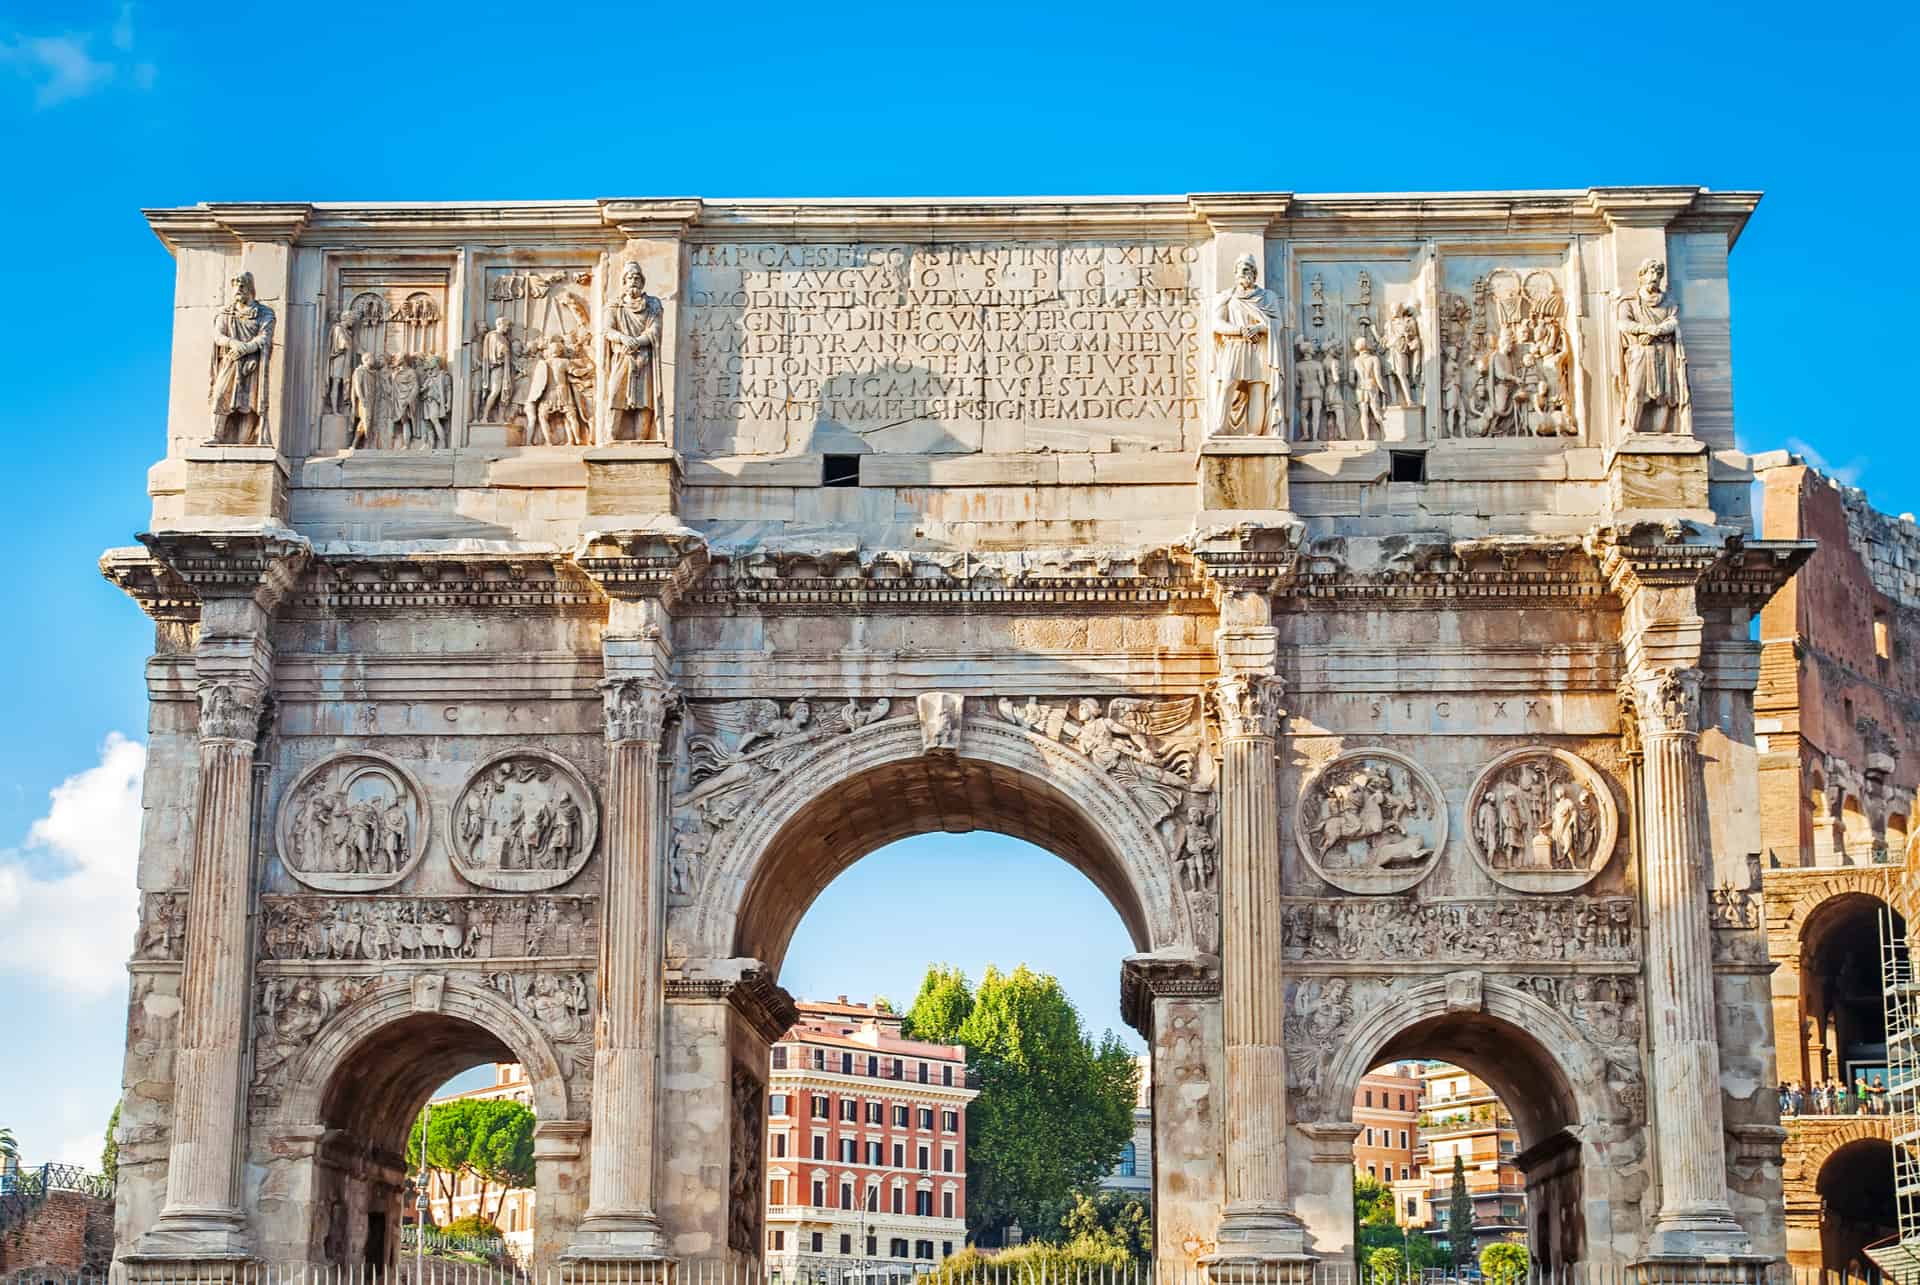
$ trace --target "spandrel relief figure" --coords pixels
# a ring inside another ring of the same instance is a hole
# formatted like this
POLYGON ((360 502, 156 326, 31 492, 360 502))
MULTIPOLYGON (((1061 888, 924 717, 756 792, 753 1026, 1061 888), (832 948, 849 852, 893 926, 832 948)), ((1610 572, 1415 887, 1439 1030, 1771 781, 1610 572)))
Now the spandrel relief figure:
POLYGON ((1663 433, 1688 431, 1685 415, 1690 403, 1685 352, 1675 305, 1668 300, 1666 263, 1650 257, 1638 267, 1636 291, 1621 298, 1616 305, 1615 394, 1620 407, 1621 427, 1628 433, 1663 433))
POLYGON ((1422 372, 1423 348, 1419 320, 1411 303, 1403 301, 1395 307, 1388 323, 1386 341, 1386 357, 1394 404, 1401 407, 1419 406, 1419 386, 1422 372))
POLYGON ((1358 412, 1358 437, 1362 440, 1378 440, 1384 436, 1384 424, 1388 393, 1382 362, 1365 335, 1359 335, 1353 340, 1352 376, 1358 412))
POLYGON ((1215 367, 1208 427, 1213 436, 1265 436, 1273 433, 1275 419, 1285 413, 1281 396, 1283 361, 1281 304, 1277 293, 1258 284, 1258 267, 1253 255, 1242 255, 1235 266, 1236 286, 1217 295, 1211 311, 1215 367))
POLYGON ((658 298, 645 292, 645 274, 638 263, 628 262, 622 270, 622 292, 607 310, 606 327, 610 389, 608 437, 612 441, 658 441, 662 439, 658 419, 662 402, 658 347, 662 329, 663 305, 658 298))
POLYGON ((263 444, 275 318, 271 310, 257 301, 252 273, 243 271, 230 280, 231 298, 215 315, 210 383, 213 444, 263 444))
POLYGON ((328 337, 327 378, 323 403, 326 410, 337 415, 347 413, 350 408, 351 391, 350 386, 354 368, 355 347, 351 317, 335 311, 330 318, 328 337))

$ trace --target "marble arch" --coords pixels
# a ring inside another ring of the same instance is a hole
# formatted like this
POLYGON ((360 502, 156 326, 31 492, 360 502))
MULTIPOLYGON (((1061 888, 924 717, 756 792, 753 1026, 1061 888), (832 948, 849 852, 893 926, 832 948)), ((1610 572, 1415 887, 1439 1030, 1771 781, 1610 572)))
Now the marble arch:
POLYGON ((316 1182, 382 1161, 333 1120, 399 1118, 415 1086, 329 1104, 311 1080, 397 1031, 559 1065, 567 1108, 541 1127, 540 1257, 589 1265, 761 1257, 766 1048, 792 1009, 774 978, 794 921, 831 872, 899 832, 988 824, 1037 840, 1089 873, 1133 931, 1121 1001, 1155 1058, 1155 1226, 1163 1259, 1228 1275, 1350 1253, 1350 1141, 1328 1096, 1392 1038, 1384 1025, 1326 1065, 1374 1004, 1400 992, 1579 1048, 1516 994, 1602 1031, 1599 1079, 1568 1060, 1588 1259, 1746 1281, 1783 1252, 1775 1046, 1758 891, 1753 614, 1809 554, 1809 542, 1756 539, 1732 407, 1730 252, 1759 197, 1683 185, 1553 191, 1355 195, 1278 192, 987 200, 603 200, 441 205, 210 203, 146 214, 177 268, 164 456, 147 472, 151 522, 101 567, 153 620, 149 731, 116 1212, 119 1258, 142 1273, 226 1273, 235 1260, 345 1261, 381 1246, 370 1182, 345 1191, 350 1225, 309 1223, 316 1182), (355 1039, 370 993, 394 1020, 355 1039))
POLYGON ((1036 843, 1080 868, 1112 902, 1141 951, 1194 950, 1193 908, 1175 873, 1173 856, 1141 805, 1078 754, 1024 728, 982 716, 966 720, 954 752, 928 755, 919 722, 909 714, 870 725, 788 764, 769 790, 753 796, 746 814, 710 852, 711 870, 685 912, 685 954, 756 956, 777 973, 791 935, 818 891, 859 858, 895 840, 931 829, 992 829, 1036 843))

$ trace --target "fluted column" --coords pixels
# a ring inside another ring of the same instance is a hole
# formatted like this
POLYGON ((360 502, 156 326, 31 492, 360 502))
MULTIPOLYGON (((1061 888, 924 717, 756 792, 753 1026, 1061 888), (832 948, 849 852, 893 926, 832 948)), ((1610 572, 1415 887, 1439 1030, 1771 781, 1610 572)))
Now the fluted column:
POLYGON ((252 770, 264 685, 254 672, 207 676, 204 663, 199 688, 198 784, 177 1045, 174 1058, 174 1094, 165 1207, 135 1249, 139 1256, 202 1259, 249 1257, 244 1218, 235 1187, 242 1096, 250 962, 249 922, 254 795, 252 770))
POLYGON ((650 1260, 666 1257, 665 1240, 654 1208, 661 988, 660 893, 662 814, 659 747, 670 700, 667 685, 653 678, 611 677, 602 684, 608 743, 605 874, 598 980, 599 1020, 596 1030, 588 1209, 567 1255, 572 1258, 650 1260))
POLYGON ((1647 972, 1653 1099, 1657 1103, 1660 1200, 1648 1251, 1655 1257, 1702 1257, 1744 1253, 1749 1237, 1733 1216, 1728 1194, 1709 916, 1709 879, 1703 810, 1706 794, 1697 727, 1700 674, 1693 668, 1664 668, 1636 673, 1630 680, 1638 715, 1642 862, 1647 912, 1647 972))
POLYGON ((1304 1230, 1288 1204, 1287 1163, 1286 1062, 1283 1038, 1284 988, 1282 973, 1279 830, 1275 752, 1282 688, 1279 678, 1263 673, 1238 673, 1216 680, 1211 693, 1221 728, 1223 759, 1220 787, 1221 847, 1221 968, 1226 1074, 1225 1208, 1214 1271, 1304 1258, 1304 1230))

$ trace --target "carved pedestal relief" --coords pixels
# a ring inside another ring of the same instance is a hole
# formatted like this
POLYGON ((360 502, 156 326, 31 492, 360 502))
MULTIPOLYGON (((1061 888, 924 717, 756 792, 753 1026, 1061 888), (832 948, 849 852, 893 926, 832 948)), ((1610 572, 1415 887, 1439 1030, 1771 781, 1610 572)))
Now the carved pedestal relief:
POLYGON ((591 268, 583 264, 530 269, 522 266, 488 266, 483 274, 481 313, 469 338, 471 416, 475 445, 586 445, 594 441, 594 412, 598 371, 589 292, 593 280, 591 268))
POLYGON ((317 449, 323 452, 343 449, 442 449, 452 445, 453 382, 448 350, 449 266, 348 266, 338 267, 329 298, 321 345, 318 405, 321 413, 317 449))
POLYGON ((1444 798, 1434 781, 1414 761, 1391 751, 1371 749, 1340 755, 1311 776, 1294 811, 1295 835, 1304 856, 1322 879, 1347 892, 1380 894, 1404 892, 1430 874, 1445 843, 1448 823, 1444 798))
POLYGON ((1567 892, 1585 885, 1598 875, 1612 854, 1618 829, 1617 812, 1607 784, 1588 763, 1562 750, 1528 748, 1503 755, 1482 772, 1469 792, 1466 815, 1468 847, 1479 864, 1497 883, 1524 892, 1567 892))
POLYGON ((1503 260, 1447 258, 1440 308, 1441 336, 1440 438, 1579 437, 1582 370, 1577 340, 1568 311, 1564 264, 1552 257, 1540 256, 1503 260))
POLYGON ((523 748, 497 755, 479 766, 454 801, 449 837, 456 870, 472 884, 507 891, 532 891, 562 886, 579 872, 595 848, 600 818, 595 797, 578 770, 560 756, 539 749, 523 748))
POLYGON ((307 768, 294 782, 280 808, 276 834, 278 855, 292 877, 310 887, 331 891, 373 891, 395 885, 417 866, 427 847, 431 829, 430 805, 417 779, 396 761, 369 750, 328 758, 307 768))

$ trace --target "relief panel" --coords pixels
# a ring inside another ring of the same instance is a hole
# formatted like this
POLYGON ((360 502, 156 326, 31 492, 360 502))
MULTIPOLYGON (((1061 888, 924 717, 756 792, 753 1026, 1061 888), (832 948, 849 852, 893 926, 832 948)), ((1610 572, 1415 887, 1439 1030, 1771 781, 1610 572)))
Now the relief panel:
POLYGON ((433 449, 449 447, 453 387, 448 351, 449 265, 369 266, 333 263, 319 357, 318 404, 321 411, 316 451, 323 454, 346 449, 433 449))
POLYGON ((1295 303, 1294 378, 1291 410, 1294 439, 1301 441, 1418 441, 1426 436, 1424 407, 1431 334, 1425 313, 1419 251, 1409 248, 1383 250, 1378 257, 1354 258, 1353 252, 1306 249, 1294 251, 1295 303))
POLYGON ((455 868, 463 878, 479 886, 506 891, 533 891, 556 887, 574 878, 592 853, 598 837, 598 805, 590 788, 575 766, 556 754, 528 747, 497 755, 480 764, 454 801, 450 834, 455 868))
POLYGON ((593 281, 592 265, 583 262, 532 267, 522 264, 485 265, 479 276, 479 312, 468 340, 471 443, 476 446, 589 445, 594 439, 597 369, 590 292, 593 281))
POLYGON ((1569 258, 1563 253, 1519 253, 1507 255, 1443 255, 1440 304, 1441 354, 1440 438, 1579 438, 1582 434, 1586 396, 1577 317, 1572 314, 1568 299, 1577 297, 1577 283, 1569 283, 1569 258))
POLYGON ((1304 787, 1294 815, 1296 841, 1311 866, 1324 880, 1345 891, 1366 894, 1403 893, 1431 873, 1446 842, 1448 819, 1445 798, 1430 776, 1410 759, 1388 750, 1368 749, 1340 755, 1314 773, 1304 787))
POLYGON ((295 780, 280 808, 276 833, 278 855, 292 877, 309 887, 330 891, 373 891, 395 885, 412 872, 425 852, 431 834, 431 810, 426 793, 412 773, 392 759, 370 750, 330 757, 308 767, 295 780))
POLYGON ((1484 770, 1468 793, 1466 839, 1475 859, 1491 878, 1504 886, 1527 892, 1569 892, 1594 880, 1611 857, 1618 831, 1617 811, 1605 780, 1584 760, 1561 750, 1528 747, 1503 755, 1484 770))

